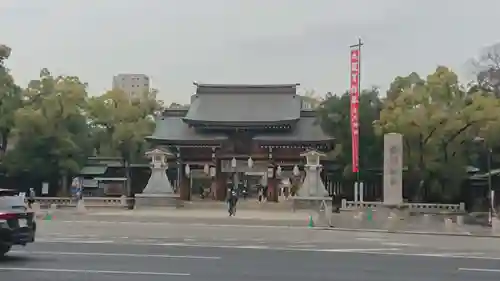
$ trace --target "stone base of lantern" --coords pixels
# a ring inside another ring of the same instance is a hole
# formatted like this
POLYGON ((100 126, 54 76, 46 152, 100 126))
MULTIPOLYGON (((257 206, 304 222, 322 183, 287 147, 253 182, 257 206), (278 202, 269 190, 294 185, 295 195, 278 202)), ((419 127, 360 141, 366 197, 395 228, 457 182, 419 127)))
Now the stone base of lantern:
POLYGON ((137 209, 166 208, 165 207, 175 208, 179 208, 184 207, 183 202, 177 194, 135 194, 135 204, 134 208, 137 209))

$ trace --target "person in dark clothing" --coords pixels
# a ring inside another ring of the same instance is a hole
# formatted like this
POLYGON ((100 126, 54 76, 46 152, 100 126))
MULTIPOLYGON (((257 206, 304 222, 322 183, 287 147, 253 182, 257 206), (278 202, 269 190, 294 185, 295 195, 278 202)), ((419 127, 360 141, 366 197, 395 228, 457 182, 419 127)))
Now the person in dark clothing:
POLYGON ((340 213, 340 210, 341 196, 335 192, 333 192, 332 195, 332 213, 334 212, 336 213, 340 213))
POLYGON ((268 187, 266 184, 263 188, 263 197, 264 201, 267 201, 268 197, 268 187))
POLYGON ((259 184, 257 185, 258 197, 258 201, 260 204, 263 200, 263 186, 259 184))
POLYGON ((28 208, 32 208, 32 206, 35 201, 36 194, 33 188, 31 188, 30 187, 27 201, 28 203, 28 208))
POLYGON ((203 186, 201 185, 199 185, 198 188, 200 196, 201 199, 205 199, 205 190, 203 186))
POLYGON ((229 192, 228 199, 227 197, 228 204, 228 208, 229 216, 234 216, 236 212, 236 206, 238 199, 238 195, 236 190, 234 189, 230 189, 229 192))

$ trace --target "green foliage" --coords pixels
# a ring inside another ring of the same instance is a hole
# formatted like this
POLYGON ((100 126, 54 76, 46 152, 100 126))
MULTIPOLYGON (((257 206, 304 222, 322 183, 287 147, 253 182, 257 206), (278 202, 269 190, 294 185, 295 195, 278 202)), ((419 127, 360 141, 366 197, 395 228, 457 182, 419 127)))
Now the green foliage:
MULTIPOLYGON (((351 144, 350 117, 350 94, 347 92, 340 96, 328 94, 318 109, 318 115, 324 130, 331 135, 335 136, 338 141, 335 151, 331 152, 330 156, 336 159, 336 161, 344 166, 344 175, 351 176, 351 144)), ((367 168, 379 167, 382 156, 380 152, 382 144, 379 137, 375 135, 372 125, 379 117, 381 106, 381 101, 379 97, 379 90, 376 88, 368 90, 363 90, 360 94, 359 112, 360 124, 359 133, 360 131, 360 166, 367 168)))
POLYGON ((98 155, 105 156, 118 156, 122 157, 128 161, 140 161, 143 157, 146 148, 145 137, 152 134, 154 127, 154 115, 163 105, 156 100, 156 92, 151 92, 145 93, 138 99, 130 100, 126 94, 120 91, 109 91, 103 95, 89 99, 88 104, 88 110, 90 125, 92 130, 93 140, 98 155))
POLYGON ((422 189, 438 190, 446 196, 454 196, 458 192, 458 188, 466 176, 466 167, 470 159, 468 147, 471 145, 472 139, 489 126, 498 122, 500 116, 498 111, 500 104, 494 95, 482 92, 468 92, 462 88, 458 81, 457 75, 445 67, 440 66, 423 81, 416 83, 410 82, 411 75, 407 77, 407 81, 399 80, 401 84, 411 86, 402 88, 400 92, 391 99, 386 99, 380 118, 375 127, 376 132, 380 134, 391 132, 397 132, 404 135, 405 163, 414 179, 417 187, 414 194, 417 199, 422 196, 422 189))
POLYGON ((0 67, 3 67, 5 59, 6 60, 10 56, 11 52, 11 48, 5 45, 0 44, 0 67))
POLYGON ((7 68, 3 67, 3 59, 7 58, 10 53, 10 49, 8 47, 0 45, 0 157, 2 157, 7 149, 8 141, 11 136, 11 132, 14 126, 14 119, 15 113, 22 105, 22 89, 14 83, 14 81, 7 68))
MULTIPOLYGON (((383 157, 383 135, 392 132, 401 133, 404 137, 404 165, 407 169, 406 179, 415 200, 422 199, 424 193, 447 200, 456 196, 463 181, 467 176, 466 167, 478 161, 478 144, 473 141, 476 137, 484 138, 486 146, 492 147, 496 152, 500 147, 500 101, 493 90, 488 90, 484 87, 465 87, 460 84, 456 74, 445 66, 440 66, 424 79, 416 73, 396 77, 389 87, 385 98, 381 98, 377 89, 362 91, 359 104, 360 120, 360 163, 362 176, 364 170, 374 168, 382 169, 383 157)), ((339 146, 330 155, 336 162, 344 167, 344 175, 352 177, 351 168, 350 100, 348 92, 341 95, 328 95, 319 108, 318 115, 324 130, 337 138, 339 146)), ((500 161, 500 154, 494 158, 500 161)))
POLYGON ((5 162, 13 173, 19 173, 25 171, 30 171, 40 178, 45 178, 57 175, 70 175, 78 172, 90 150, 89 132, 84 112, 87 97, 86 86, 77 77, 67 76, 54 77, 47 69, 42 69, 39 79, 31 81, 23 99, 24 105, 15 112, 15 122, 16 144, 14 149, 6 155, 5 162))

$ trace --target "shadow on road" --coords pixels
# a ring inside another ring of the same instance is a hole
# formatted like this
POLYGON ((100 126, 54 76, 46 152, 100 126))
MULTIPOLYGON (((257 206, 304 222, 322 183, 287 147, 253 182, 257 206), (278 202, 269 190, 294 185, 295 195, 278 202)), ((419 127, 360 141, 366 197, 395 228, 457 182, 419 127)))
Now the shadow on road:
POLYGON ((11 264, 25 264, 30 262, 34 262, 43 260, 44 261, 48 261, 55 260, 54 258, 46 257, 42 258, 34 257, 30 256, 29 253, 24 253, 22 254, 8 254, 4 257, 0 257, 0 265, 11 264))

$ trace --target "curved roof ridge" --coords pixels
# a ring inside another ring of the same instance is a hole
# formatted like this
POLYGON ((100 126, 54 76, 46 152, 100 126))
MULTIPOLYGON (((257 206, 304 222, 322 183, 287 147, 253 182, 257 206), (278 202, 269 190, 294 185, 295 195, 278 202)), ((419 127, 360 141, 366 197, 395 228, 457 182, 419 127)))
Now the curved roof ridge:
POLYGON ((300 86, 300 83, 296 83, 276 84, 208 84, 193 82, 194 85, 198 87, 213 88, 281 88, 296 87, 300 86))

